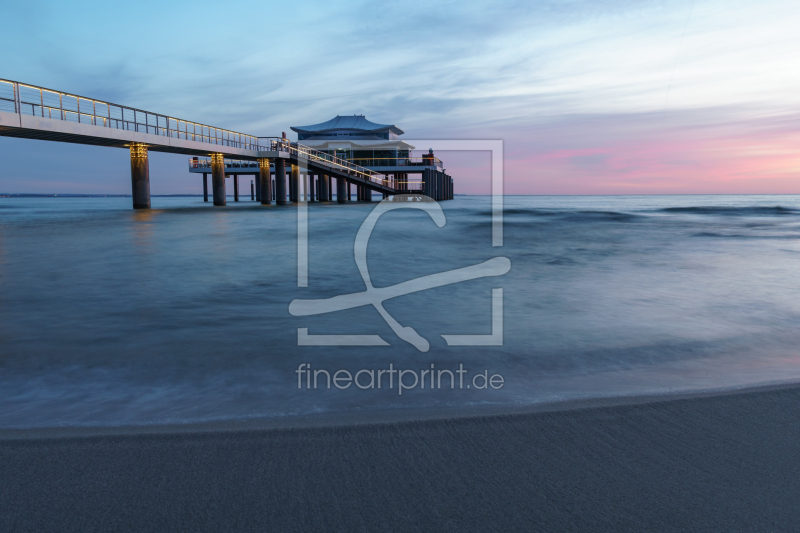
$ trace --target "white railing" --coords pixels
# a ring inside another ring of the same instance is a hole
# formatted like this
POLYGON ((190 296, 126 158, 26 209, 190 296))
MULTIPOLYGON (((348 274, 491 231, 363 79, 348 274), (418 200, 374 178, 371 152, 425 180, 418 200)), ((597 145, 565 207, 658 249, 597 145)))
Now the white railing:
POLYGON ((298 143, 290 143, 290 152, 300 157, 319 163, 326 163, 328 166, 336 168, 349 174, 367 181, 389 187, 391 186, 389 181, 385 175, 376 172, 330 154, 313 149, 298 143))
POLYGON ((384 175, 335 156, 280 138, 257 137, 116 104, 63 92, 4 79, 0 79, 0 111, 5 111, 72 122, 90 124, 94 126, 140 132, 231 147, 260 151, 281 151, 288 152, 302 159, 322 164, 357 178, 386 186, 391 186, 384 175))
POLYGON ((54 90, 7 80, 0 79, 0 111, 7 111, 21 114, 94 125, 94 126, 140 132, 231 147, 255 150, 261 150, 258 137, 146 111, 54 90))
MULTIPOLYGON (((349 175, 389 187, 394 187, 393 183, 383 175, 353 164, 325 153, 317 151, 296 143, 279 140, 264 140, 267 138, 261 138, 260 150, 266 151, 291 153, 295 155, 302 154, 302 158, 318 163, 325 163, 330 167, 341 171, 346 170, 349 175)), ((254 161, 225 159, 224 163, 226 169, 246 168, 247 169, 258 168, 258 163, 254 161)), ((212 165, 210 158, 193 157, 188 159, 189 169, 211 169, 212 165)))
POLYGON ((358 178, 388 187, 392 186, 385 175, 355 164, 349 161, 321 151, 285 139, 261 137, 259 138, 260 150, 285 152, 294 155, 299 159, 305 159, 346 173, 354 177, 358 178))
MULTIPOLYGON (((237 169, 237 168, 253 170, 254 169, 258 169, 259 165, 257 161, 242 160, 234 159, 224 159, 224 165, 226 169, 237 169)), ((195 157, 189 159, 189 169, 211 169, 211 158, 193 158, 195 157)))

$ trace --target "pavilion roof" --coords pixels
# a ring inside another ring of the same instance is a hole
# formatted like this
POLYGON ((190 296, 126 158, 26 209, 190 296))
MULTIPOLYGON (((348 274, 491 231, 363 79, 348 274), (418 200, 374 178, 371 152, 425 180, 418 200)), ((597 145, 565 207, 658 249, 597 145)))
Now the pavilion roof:
POLYGON ((363 115, 342 116, 338 116, 325 122, 307 126, 303 126, 291 127, 292 130, 298 133, 311 134, 323 134, 329 132, 345 130, 368 133, 391 132, 401 136, 404 132, 401 129, 394 125, 377 124, 366 119, 363 115))

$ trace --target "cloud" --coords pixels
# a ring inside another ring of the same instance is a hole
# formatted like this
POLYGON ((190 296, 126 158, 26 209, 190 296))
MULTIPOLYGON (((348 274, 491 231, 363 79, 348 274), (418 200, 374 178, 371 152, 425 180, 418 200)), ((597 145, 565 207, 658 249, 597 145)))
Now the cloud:
MULTIPOLYGON (((510 191, 536 193, 546 191, 590 192, 683 190, 689 186, 677 169, 691 173, 695 189, 726 191, 744 177, 720 162, 731 160, 721 152, 746 148, 751 177, 761 168, 776 181, 793 168, 784 151, 791 127, 774 135, 765 132, 781 121, 788 125, 800 103, 800 55, 800 7, 790 1, 772 0, 758 3, 688 0, 677 2, 647 1, 444 2, 248 2, 225 7, 209 2, 65 3, 43 2, 35 6, 35 24, 26 8, 9 6, 7 31, 0 35, 0 47, 16 52, 2 57, 3 76, 256 135, 278 135, 293 125, 321 122, 337 114, 363 113, 375 121, 398 124, 412 138, 498 138, 506 140, 510 191), (528 163, 551 165, 532 176, 528 163), (562 159, 551 154, 573 153, 562 159)), ((469 178, 467 192, 479 192, 481 180, 469 178)), ((176 179, 169 185, 178 193, 187 183, 176 179)), ((64 165, 80 165, 64 150, 64 165)), ((25 149, 37 154, 36 142, 25 149)))

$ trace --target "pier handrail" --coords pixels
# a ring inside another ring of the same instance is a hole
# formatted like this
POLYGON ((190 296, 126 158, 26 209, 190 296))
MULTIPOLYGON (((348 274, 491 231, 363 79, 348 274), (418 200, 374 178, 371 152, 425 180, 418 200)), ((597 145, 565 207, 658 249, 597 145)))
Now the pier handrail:
POLYGON ((389 187, 389 182, 384 175, 340 158, 282 138, 274 139, 258 137, 138 109, 69 93, 0 78, 0 111, 10 111, 15 113, 72 122, 89 124, 93 126, 139 132, 224 146, 259 151, 283 151, 314 162, 323 163, 361 179, 389 187))
POLYGON ((116 129, 120 129, 251 150, 262 150, 258 137, 147 111, 74 94, 4 79, 0 79, 0 111, 5 111, 116 129))
MULTIPOLYGON (((259 166, 257 161, 224 158, 224 166, 227 168, 238 168, 249 169, 258 168, 259 166)), ((189 159, 189 169, 211 169, 211 158, 206 158, 193 157, 189 159)))
POLYGON ((367 162, 366 165, 373 166, 442 166, 442 161, 435 157, 431 158, 427 156, 421 157, 395 157, 373 158, 354 158, 348 159, 348 161, 355 162, 367 162), (433 161, 433 165, 429 163, 433 161), (381 163, 387 163, 382 165, 381 163))
MULTIPOLYGON (((328 154, 285 140, 269 141, 269 146, 261 146, 261 149, 276 152, 287 152, 295 155, 302 154, 304 159, 311 161, 326 163, 330 166, 346 170, 348 174, 385 186, 391 186, 389 180, 383 175, 328 154)), ((211 168, 211 160, 207 158, 196 158, 192 157, 188 161, 190 168, 211 168)), ((255 167, 258 163, 231 159, 225 159, 225 166, 233 168, 238 164, 248 167, 255 167)))
POLYGON ((299 158, 301 153, 306 159, 319 162, 325 162, 332 166, 338 167, 360 178, 386 186, 389 182, 384 175, 335 156, 297 143, 290 143, 290 153, 295 153, 299 158))
POLYGON ((287 152, 300 158, 319 163, 323 163, 361 179, 385 186, 390 186, 389 180, 382 174, 361 166, 355 164, 347 160, 335 156, 286 139, 280 139, 274 140, 270 140, 270 151, 278 151, 287 152))

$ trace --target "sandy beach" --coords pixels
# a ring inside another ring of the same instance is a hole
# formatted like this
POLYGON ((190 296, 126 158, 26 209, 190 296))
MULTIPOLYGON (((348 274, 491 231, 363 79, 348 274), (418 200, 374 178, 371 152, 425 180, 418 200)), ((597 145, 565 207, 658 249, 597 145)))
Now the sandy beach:
POLYGON ((7 531, 480 531, 499 530, 561 531, 792 531, 800 521, 800 461, 799 386, 791 386, 688 398, 625 401, 619 405, 570 406, 528 413, 390 423, 234 430, 222 427, 107 430, 66 430, 5 431, 0 436, 0 530, 7 531))

